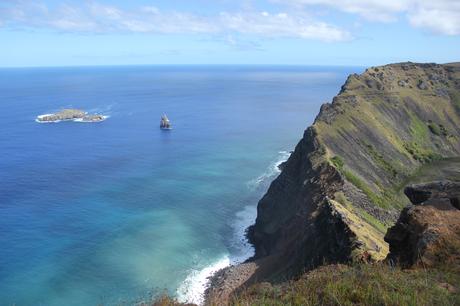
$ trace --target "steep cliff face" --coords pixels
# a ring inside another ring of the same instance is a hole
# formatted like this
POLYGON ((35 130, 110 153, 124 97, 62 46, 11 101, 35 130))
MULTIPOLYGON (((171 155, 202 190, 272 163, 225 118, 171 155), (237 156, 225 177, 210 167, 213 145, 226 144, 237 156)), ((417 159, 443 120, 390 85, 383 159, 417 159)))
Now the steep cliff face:
POLYGON ((306 130, 303 137, 284 166, 282 172, 259 203, 256 224, 250 229, 249 236, 256 248, 256 260, 262 264, 270 261, 270 269, 261 268, 260 278, 282 279, 327 262, 344 262, 355 259, 368 260, 384 259, 388 252, 388 246, 383 239, 386 230, 396 219, 402 207, 410 203, 401 191, 403 187, 417 177, 417 171, 437 160, 460 156, 460 64, 448 64, 444 65, 403 63, 367 69, 363 74, 350 76, 332 103, 323 105, 313 125, 306 130))

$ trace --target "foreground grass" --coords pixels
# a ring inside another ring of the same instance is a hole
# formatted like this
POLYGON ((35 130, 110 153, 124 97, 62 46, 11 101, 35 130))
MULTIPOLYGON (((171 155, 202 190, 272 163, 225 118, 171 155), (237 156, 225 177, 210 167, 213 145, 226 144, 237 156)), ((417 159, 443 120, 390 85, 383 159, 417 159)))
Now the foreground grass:
MULTIPOLYGON (((272 285, 268 283, 259 283, 234 295, 230 301, 230 305, 239 306, 257 306, 262 305, 266 306, 297 305, 307 306, 312 305, 324 305, 328 306, 337 305, 374 305, 403 306, 407 305, 420 306, 447 305, 460 305, 460 266, 450 266, 434 269, 420 269, 403 270, 382 264, 359 264, 354 266, 336 265, 324 266, 312 271, 295 281, 291 281, 278 285, 272 285)), ((144 306, 175 306, 184 305, 166 296, 162 296, 154 302, 140 305, 144 306)))
POLYGON ((460 282, 459 267, 451 267, 444 269, 427 270, 423 269, 411 270, 402 270, 381 264, 371 265, 362 264, 355 266, 334 265, 322 267, 309 273, 300 279, 277 286, 273 286, 267 283, 256 284, 233 297, 231 304, 240 306, 253 305, 415 305, 460 305, 460 295, 457 287, 460 282))
POLYGON ((166 295, 164 295, 160 297, 155 301, 152 303, 148 303, 138 305, 140 306, 182 306, 184 305, 185 306, 186 304, 179 303, 178 301, 166 295))

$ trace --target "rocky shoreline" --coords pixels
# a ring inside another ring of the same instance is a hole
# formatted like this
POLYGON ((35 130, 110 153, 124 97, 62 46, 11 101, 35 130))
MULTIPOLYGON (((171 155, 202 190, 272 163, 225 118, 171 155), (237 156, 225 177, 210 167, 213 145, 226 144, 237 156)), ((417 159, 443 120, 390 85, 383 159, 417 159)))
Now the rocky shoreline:
POLYGON ((218 271, 209 279, 209 286, 205 293, 205 305, 227 304, 231 295, 239 288, 250 283, 248 282, 257 269, 257 263, 253 262, 247 262, 237 265, 233 265, 218 271))
POLYGON ((54 123, 64 121, 87 122, 99 122, 103 121, 108 117, 98 114, 89 114, 83 110, 75 109, 64 109, 60 111, 52 114, 48 114, 37 116, 36 121, 40 123, 54 123))

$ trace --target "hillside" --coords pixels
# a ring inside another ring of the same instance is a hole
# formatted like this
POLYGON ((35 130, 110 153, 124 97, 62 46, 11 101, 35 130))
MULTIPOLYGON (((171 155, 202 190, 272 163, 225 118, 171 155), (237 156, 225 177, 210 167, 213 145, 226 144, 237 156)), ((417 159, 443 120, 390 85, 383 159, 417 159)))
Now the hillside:
POLYGON ((277 280, 293 276, 327 262, 347 262, 354 259, 379 260, 385 258, 388 252, 388 246, 383 239, 387 229, 396 219, 401 209, 409 203, 401 189, 433 162, 460 156, 460 64, 445 65, 402 63, 367 69, 363 74, 350 76, 332 103, 323 105, 313 125, 306 130, 303 137, 286 163, 282 172, 259 203, 256 223, 250 232, 250 237, 256 248, 256 259, 262 264, 257 279, 277 280))

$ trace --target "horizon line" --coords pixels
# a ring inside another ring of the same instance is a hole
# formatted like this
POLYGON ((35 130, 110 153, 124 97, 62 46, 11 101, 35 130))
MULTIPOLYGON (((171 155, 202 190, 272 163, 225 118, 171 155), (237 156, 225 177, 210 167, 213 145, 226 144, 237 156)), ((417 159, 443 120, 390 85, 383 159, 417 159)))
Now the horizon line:
MULTIPOLYGON (((72 65, 43 65, 23 66, 0 66, 0 69, 11 69, 50 68, 80 68, 103 67, 149 67, 147 66, 156 67, 166 67, 195 66, 212 66, 219 67, 217 66, 236 67, 244 67, 257 66, 264 67, 262 66, 283 67, 366 67, 375 66, 377 65, 362 65, 334 64, 279 64, 281 63, 273 64, 266 63, 260 64, 213 64, 200 63, 198 64, 171 64, 166 64, 94 64, 72 65)), ((379 64, 378 66, 386 64, 379 64)))
POLYGON ((220 64, 212 63, 206 63, 190 64, 192 63, 173 64, 169 63, 165 64, 94 64, 72 65, 44 65, 22 66, 0 66, 0 69, 6 70, 7 69, 25 69, 58 68, 74 68, 111 67, 115 68, 118 67, 179 67, 183 66, 196 67, 206 67, 204 66, 213 67, 284 67, 357 67, 361 68, 366 67, 384 66, 384 65, 400 63, 418 63, 422 64, 433 63, 445 65, 459 63, 460 61, 452 61, 440 63, 432 61, 426 61, 420 62, 407 60, 409 61, 400 61, 377 64, 301 64, 286 64, 278 63, 274 64, 268 63, 256 64, 240 63, 236 64, 218 63, 220 64))

